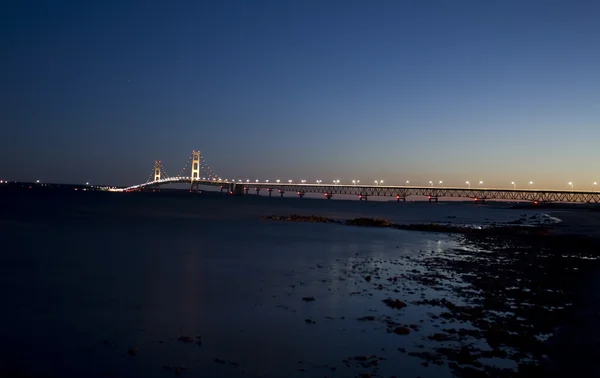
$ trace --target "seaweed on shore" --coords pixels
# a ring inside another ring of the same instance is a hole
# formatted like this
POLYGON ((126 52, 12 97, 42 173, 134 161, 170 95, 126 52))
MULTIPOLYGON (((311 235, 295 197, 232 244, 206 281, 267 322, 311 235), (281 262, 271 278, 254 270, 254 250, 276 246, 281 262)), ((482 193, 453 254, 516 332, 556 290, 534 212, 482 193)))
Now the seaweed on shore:
MULTIPOLYGON (((474 329, 460 334, 461 346, 438 348, 435 351, 464 366, 464 357, 468 355, 475 363, 468 364, 478 368, 476 377, 518 377, 541 376, 561 376, 565 371, 556 372, 557 361, 564 357, 554 349, 548 339, 560 327, 572 323, 572 304, 578 300, 581 278, 599 267, 598 241, 590 238, 562 235, 531 233, 507 233, 503 228, 497 232, 475 233, 464 233, 458 237, 465 248, 450 250, 443 258, 433 255, 426 256, 421 262, 428 270, 422 275, 434 275, 449 272, 457 274, 467 287, 454 286, 451 290, 468 305, 459 306, 445 299, 424 300, 419 303, 443 308, 441 316, 447 322, 469 323, 474 329), (496 369, 479 363, 478 358, 503 357, 518 362, 518 371, 496 369), (492 350, 482 350, 467 346, 477 344, 477 339, 483 339, 492 350)), ((451 365, 458 376, 473 376, 473 369, 467 371, 457 365, 451 365)))

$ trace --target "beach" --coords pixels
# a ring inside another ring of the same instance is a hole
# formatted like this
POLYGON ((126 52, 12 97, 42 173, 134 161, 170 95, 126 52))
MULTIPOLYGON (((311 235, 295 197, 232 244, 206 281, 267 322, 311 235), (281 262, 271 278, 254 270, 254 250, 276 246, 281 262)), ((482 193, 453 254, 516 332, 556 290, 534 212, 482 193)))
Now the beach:
MULTIPOLYGON (((158 193, 81 193, 75 196, 18 196, 0 198, 5 211, 0 215, 2 252, 0 282, 8 311, 3 312, 0 362, 5 376, 167 377, 174 374, 217 377, 370 377, 533 376, 542 372, 562 374, 569 365, 558 351, 566 347, 593 352, 595 304, 589 292, 598 281, 595 240, 567 235, 594 234, 599 213, 573 210, 548 213, 493 205, 408 203, 207 196, 165 196, 158 193), (466 235, 351 226, 342 223, 360 217, 385 219, 402 224, 453 224, 477 229, 507 225, 544 226, 545 235, 466 235), (332 224, 265 220, 265 216, 315 215, 340 221, 332 224), (545 222, 558 217, 562 222, 545 222)), ((578 359, 579 377, 593 366, 588 358, 578 359)))

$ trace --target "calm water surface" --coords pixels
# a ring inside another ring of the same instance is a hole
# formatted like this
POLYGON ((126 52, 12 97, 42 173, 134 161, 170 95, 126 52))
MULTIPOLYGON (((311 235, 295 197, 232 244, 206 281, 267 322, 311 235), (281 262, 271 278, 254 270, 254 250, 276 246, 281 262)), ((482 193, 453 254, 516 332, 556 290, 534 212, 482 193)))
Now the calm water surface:
MULTIPOLYGON (((114 195, 89 197, 41 199, 12 199, 1 219, 0 287, 4 304, 1 319, 0 363, 33 376, 162 377, 174 374, 164 366, 188 368, 183 374, 214 377, 259 376, 277 377, 350 376, 369 371, 353 362, 347 366, 341 361, 355 355, 380 356, 379 373, 384 376, 450 377, 446 366, 420 366, 420 360, 399 352, 400 347, 412 350, 424 343, 427 332, 415 332, 403 337, 387 332, 384 322, 360 322, 355 318, 372 314, 379 318, 388 315, 401 322, 429 327, 422 309, 391 310, 380 302, 391 294, 373 289, 359 270, 379 267, 390 278, 415 267, 405 258, 423 253, 440 253, 457 245, 447 236, 392 230, 359 228, 325 224, 300 224, 261 221, 258 215, 271 214, 309 213, 344 218, 376 215, 409 222, 443 221, 450 215, 455 223, 502 222, 516 219, 524 211, 502 210, 456 204, 373 204, 339 201, 275 201, 216 198, 170 198, 114 195), (180 336, 201 337, 202 345, 178 341, 180 336), (136 356, 127 355, 129 348, 137 348, 136 356), (316 297, 315 302, 304 302, 302 297, 316 297)), ((436 297, 435 290, 409 282, 399 282, 396 297, 405 301, 436 297)))

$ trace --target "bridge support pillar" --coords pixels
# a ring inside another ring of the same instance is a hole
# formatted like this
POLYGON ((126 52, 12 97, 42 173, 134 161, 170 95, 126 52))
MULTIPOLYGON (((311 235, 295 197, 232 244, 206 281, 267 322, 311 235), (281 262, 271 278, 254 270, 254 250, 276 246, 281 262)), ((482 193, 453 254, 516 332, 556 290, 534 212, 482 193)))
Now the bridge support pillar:
POLYGON ((438 197, 436 196, 429 196, 429 203, 435 202, 436 204, 438 201, 438 197))
POLYGON ((259 196, 260 188, 256 187, 258 188, 255 188, 256 194, 256 196, 259 196))
POLYGON ((269 188, 267 189, 269 198, 271 198, 272 194, 272 190, 274 189, 271 188, 269 188))
POLYGON ((236 196, 243 196, 244 194, 244 186, 245 185, 241 184, 232 183, 231 185, 230 183, 229 190, 230 194, 236 196))
POLYGON ((400 201, 402 198, 402 202, 406 202, 406 198, 407 197, 398 195, 396 196, 397 202, 401 202, 400 201))
POLYGON ((248 187, 244 187, 245 195, 247 196, 249 192, 249 188, 248 187))
POLYGON ((305 193, 301 191, 297 191, 299 192, 297 193, 301 200, 304 196, 305 194, 305 193))
POLYGON ((199 182, 192 180, 190 191, 190 192, 194 192, 194 189, 196 193, 200 192, 199 186, 200 184, 199 182))
POLYGON ((325 193, 325 196, 328 200, 331 199, 332 195, 331 193, 325 193))
POLYGON ((359 201, 363 201, 362 200, 366 201, 368 200, 368 196, 366 195, 361 194, 360 196, 359 194, 359 201))
POLYGON ((278 192, 279 192, 281 198, 283 198, 285 192, 284 191, 280 189, 278 192))

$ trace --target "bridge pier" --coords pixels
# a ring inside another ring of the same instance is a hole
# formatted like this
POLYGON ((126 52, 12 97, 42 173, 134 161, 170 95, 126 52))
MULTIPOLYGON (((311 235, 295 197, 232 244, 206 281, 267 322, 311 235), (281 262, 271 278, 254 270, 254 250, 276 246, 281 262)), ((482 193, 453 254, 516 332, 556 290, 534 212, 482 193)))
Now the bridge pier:
POLYGON ((198 182, 192 181, 191 185, 190 192, 193 192, 194 190, 194 186, 195 188, 195 190, 197 194, 200 190, 199 187, 200 183, 198 182))
POLYGON ((332 195, 331 193, 325 193, 325 196, 328 200, 331 199, 332 195))
POLYGON ((403 202, 406 202, 406 198, 407 197, 398 195, 396 196, 397 202, 401 202, 400 201, 401 198, 403 202))
POLYGON ((271 198, 272 194, 272 190, 274 189, 271 188, 269 188, 267 189, 269 198, 271 198))
POLYGON ((255 188, 256 192, 256 196, 259 196, 260 188, 256 187, 258 188, 255 188))
POLYGON ((249 188, 248 187, 244 187, 245 195, 248 196, 249 190, 249 188))
POLYGON ((229 187, 230 190, 229 191, 231 195, 238 196, 243 196, 244 194, 244 185, 240 184, 232 183, 229 187))
POLYGON ((285 192, 283 190, 279 189, 279 191, 278 191, 280 195, 280 196, 282 199, 285 192))
POLYGON ((297 193, 301 200, 304 196, 305 194, 305 193, 301 191, 298 191, 297 193))
POLYGON ((362 200, 366 201, 368 200, 368 196, 366 195, 360 194, 359 197, 359 201, 363 201, 362 200))
POLYGON ((437 203, 438 201, 438 197, 436 196, 429 196, 429 203, 433 202, 437 203))

